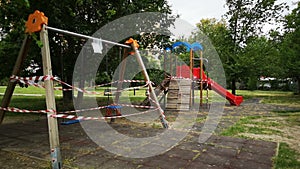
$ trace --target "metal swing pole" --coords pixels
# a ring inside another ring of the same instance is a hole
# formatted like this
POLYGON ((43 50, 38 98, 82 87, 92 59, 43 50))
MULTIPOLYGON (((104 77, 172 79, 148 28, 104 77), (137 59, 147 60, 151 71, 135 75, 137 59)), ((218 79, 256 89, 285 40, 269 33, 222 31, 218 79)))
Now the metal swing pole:
POLYGON ((160 119, 162 124, 164 128, 169 128, 169 126, 164 114, 163 110, 161 108, 158 100, 153 87, 151 83, 150 79, 143 61, 141 57, 140 53, 138 49, 139 46, 136 41, 131 38, 127 42, 126 40, 126 44, 131 44, 131 46, 134 52, 134 54, 138 62, 140 67, 142 68, 142 72, 148 84, 150 94, 150 98, 152 98, 156 104, 157 108, 158 107, 160 114, 160 119))
POLYGON ((108 41, 110 40, 105 40, 103 39, 90 36, 77 33, 61 29, 52 27, 46 25, 46 29, 51 30, 53 31, 62 33, 70 35, 79 37, 87 39, 98 40, 104 43, 105 43, 118 46, 127 48, 131 48, 130 46, 122 44, 116 42, 108 41))

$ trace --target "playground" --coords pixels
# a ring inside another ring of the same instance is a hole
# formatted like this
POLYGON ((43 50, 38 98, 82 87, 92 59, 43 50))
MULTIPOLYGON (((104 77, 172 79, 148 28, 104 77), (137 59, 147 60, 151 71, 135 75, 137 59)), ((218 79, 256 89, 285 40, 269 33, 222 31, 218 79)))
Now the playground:
MULTIPOLYGON (((298 98, 282 96, 288 94, 283 92, 272 96, 268 93, 258 91, 253 93, 244 93, 248 97, 243 104, 238 107, 232 107, 228 105, 225 108, 224 115, 214 135, 204 144, 199 144, 197 140, 203 125, 203 119, 200 117, 205 117, 205 113, 198 115, 197 121, 189 135, 174 148, 167 152, 158 156, 142 159, 132 159, 118 156, 108 152, 99 147, 88 138, 78 123, 73 125, 63 126, 59 126, 62 152, 62 156, 64 164, 64 168, 227 168, 243 168, 246 166, 256 168, 272 168, 278 147, 278 142, 284 142, 291 146, 293 150, 300 152, 300 147, 297 143, 299 136, 299 121, 295 120, 287 120, 293 117, 299 117, 299 103, 293 103, 293 100, 298 98), (278 126, 273 124, 272 130, 286 130, 281 133, 267 130, 266 125, 258 127, 265 128, 265 132, 260 130, 254 131, 238 132, 231 134, 233 128, 237 122, 240 126, 239 120, 244 121, 243 118, 252 119, 257 122, 262 120, 265 124, 277 122, 278 126), (278 97, 282 97, 285 103, 278 103, 278 97), (243 134, 248 137, 241 138, 238 134, 243 134), (290 118, 287 114, 293 114, 290 118)), ((50 168, 48 148, 49 147, 47 129, 46 116, 33 114, 11 114, 6 116, 0 129, 1 147, 0 156, 1 154, 1 165, 5 168, 50 168)), ((132 128, 132 124, 118 118, 112 125, 116 128, 122 129, 118 131, 128 135, 142 137, 154 134, 163 128, 160 125, 152 126, 141 126, 135 125, 136 128, 132 128)), ((16 99, 22 96, 15 96, 16 99)), ((37 96, 37 100, 42 99, 37 96)))
POLYGON ((221 75, 213 76, 208 65, 210 60, 203 57, 204 47, 199 43, 176 42, 171 47, 166 49, 163 56, 164 79, 155 85, 151 80, 140 52, 138 42, 131 38, 127 39, 124 44, 85 35, 49 26, 47 17, 41 12, 36 11, 30 15, 26 24, 26 35, 7 87, 3 93, 2 103, 0 108, 2 124, 0 128, 0 153, 1 159, 0 164, 6 168, 77 168, 249 168, 271 168, 278 165, 282 165, 282 154, 281 150, 282 142, 287 144, 295 155, 294 161, 291 165, 299 165, 297 154, 300 149, 297 139, 299 135, 299 97, 284 93, 275 93, 273 98, 263 93, 256 95, 249 95, 240 91, 241 95, 235 95, 229 92, 224 86, 221 75), (69 84, 58 77, 52 75, 50 48, 48 40, 48 31, 52 31, 92 40, 93 53, 102 55, 102 43, 117 46, 123 49, 123 54, 116 78, 111 82, 86 87, 82 76, 74 76, 80 77, 78 83, 69 84), (30 33, 40 33, 43 68, 43 76, 19 77, 22 65, 28 52, 31 41, 30 33), (63 89, 72 91, 77 94, 75 109, 68 107, 59 99, 63 89), (167 141, 158 139, 153 142, 143 141, 136 147, 132 146, 129 148, 123 145, 134 144, 129 138, 135 139, 160 136, 165 132, 174 134, 167 141), (134 58, 136 66, 140 68, 143 79, 128 80, 128 58, 134 58), (189 55, 189 63, 180 62, 174 55, 181 46, 189 55), (114 147, 119 153, 111 153, 100 146, 94 138, 105 140, 106 146, 114 147), (273 99, 282 95, 292 98, 294 104, 281 102, 275 104, 273 99), (153 156, 141 158, 142 153, 148 154, 157 149, 169 150, 153 156), (18 93, 21 89, 15 85, 20 84, 29 87, 28 93, 18 93), (200 137, 209 134, 205 142, 199 142, 200 137), (154 116, 154 120, 149 123, 144 120, 154 116), (109 132, 105 126, 112 128, 115 132, 109 132), (124 157, 124 152, 135 158, 124 157), (91 102, 91 98, 97 98, 95 102, 91 102), (183 139, 179 139, 180 135, 186 135, 183 139), (215 126, 212 131, 206 129, 215 126), (92 134, 85 131, 92 131, 97 133, 92 134), (118 134, 119 140, 113 137, 118 134), (60 88, 67 85, 68 89, 60 88), (82 97, 87 95, 91 97, 82 97))

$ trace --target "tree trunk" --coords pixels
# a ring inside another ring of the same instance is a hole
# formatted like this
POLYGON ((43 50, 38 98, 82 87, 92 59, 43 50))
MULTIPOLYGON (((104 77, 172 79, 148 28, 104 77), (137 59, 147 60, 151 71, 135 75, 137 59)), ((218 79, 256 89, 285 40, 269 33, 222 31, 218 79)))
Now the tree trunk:
MULTIPOLYGON (((67 89, 63 91, 63 104, 66 105, 67 105, 72 102, 73 95, 72 90, 69 89, 71 88, 65 85, 62 85, 62 88, 65 89, 67 89)), ((72 76, 71 78, 68 74, 67 76, 64 77, 66 77, 65 80, 66 83, 72 85, 72 76)))
POLYGON ((231 82, 232 87, 231 85, 232 93, 232 94, 236 95, 236 80, 234 77, 231 82))
MULTIPOLYGON (((85 76, 84 61, 84 56, 86 56, 86 50, 88 50, 84 47, 83 47, 79 57, 80 59, 80 66, 79 81, 79 87, 80 89, 84 89, 85 83, 85 76)), ((78 91, 76 102, 77 106, 81 107, 81 105, 83 98, 84 93, 78 91)))
POLYGON ((297 94, 300 95, 300 77, 297 77, 298 86, 297 91, 296 95, 297 94))

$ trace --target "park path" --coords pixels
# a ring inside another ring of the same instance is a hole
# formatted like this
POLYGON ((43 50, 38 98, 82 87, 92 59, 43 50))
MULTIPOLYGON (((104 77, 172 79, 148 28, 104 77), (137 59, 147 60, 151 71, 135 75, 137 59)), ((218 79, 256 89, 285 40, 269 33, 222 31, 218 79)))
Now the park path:
MULTIPOLYGON (((273 168, 272 159, 276 153, 277 144, 273 142, 226 137, 214 135, 204 144, 198 144, 199 133, 203 124, 199 123, 194 126, 193 131, 188 134, 186 138, 173 148, 165 153, 152 157, 140 159, 135 159, 118 156, 107 151, 95 144, 85 133, 79 124, 64 126, 59 126, 62 156, 66 168, 142 168, 162 168, 166 169, 183 168, 205 168, 250 169, 262 169, 273 168)), ((29 120, 17 123, 9 122, 0 126, 0 166, 3 168, 45 168, 49 167, 48 161, 49 157, 49 149, 47 125, 47 119, 44 117, 37 120, 29 120)), ((235 123, 241 117, 247 115, 268 115, 273 109, 293 109, 288 107, 263 104, 255 101, 245 103, 239 107, 234 107, 226 106, 223 117, 215 133, 217 133, 235 123)), ((156 130, 145 127, 134 131, 130 125, 114 123, 114 128, 122 128, 122 131, 130 135, 137 134, 134 132, 141 132, 147 135, 155 135, 156 130)))
MULTIPOLYGON (((72 168, 76 167, 81 168, 171 168, 222 168, 251 168, 255 169, 260 168, 264 169, 272 167, 272 158, 275 154, 276 144, 271 142, 249 140, 236 138, 213 136, 204 144, 198 144, 198 134, 191 133, 175 147, 166 153, 157 156, 141 159, 133 159, 118 156, 106 151, 95 144, 84 132, 79 124, 67 126, 60 126, 60 136, 62 155, 67 168, 72 168)), ((39 121, 30 121, 20 124, 5 124, 0 127, 0 145, 1 151, 0 155, 6 156, 4 152, 15 155, 14 159, 1 158, 0 163, 5 168, 30 168, 31 163, 22 164, 17 161, 22 160, 21 156, 35 159, 42 159, 43 164, 45 159, 49 159, 48 146, 49 148, 46 121, 43 119, 39 121)), ((36 162, 32 164, 37 168, 45 166, 36 162)))

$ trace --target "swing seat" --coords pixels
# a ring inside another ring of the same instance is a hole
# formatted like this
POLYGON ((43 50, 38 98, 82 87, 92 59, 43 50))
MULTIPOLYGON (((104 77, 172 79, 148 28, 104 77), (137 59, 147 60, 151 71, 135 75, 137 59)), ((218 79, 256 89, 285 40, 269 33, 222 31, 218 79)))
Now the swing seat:
POLYGON ((69 125, 78 123, 82 120, 68 120, 70 121, 61 122, 61 125, 69 125))
POLYGON ((120 109, 123 107, 119 105, 108 105, 110 106, 106 106, 106 117, 111 117, 113 115, 113 111, 117 112, 116 113, 116 116, 121 116, 122 115, 120 109))

